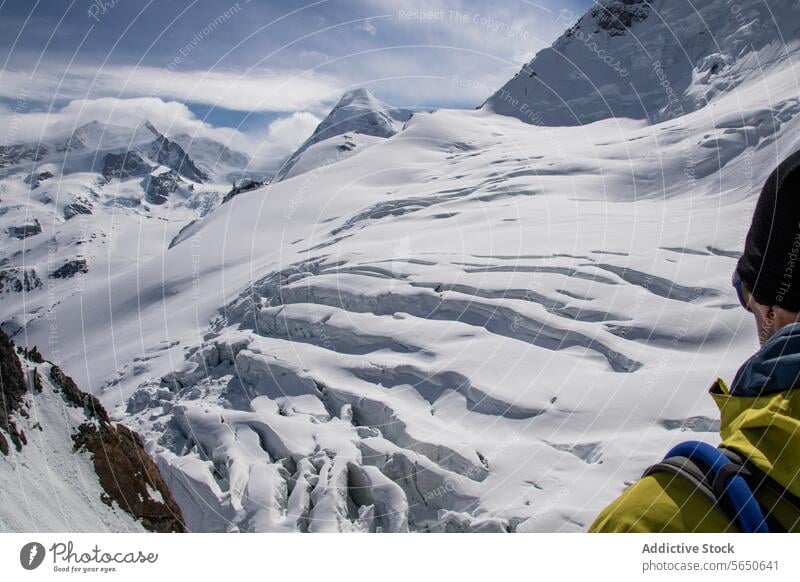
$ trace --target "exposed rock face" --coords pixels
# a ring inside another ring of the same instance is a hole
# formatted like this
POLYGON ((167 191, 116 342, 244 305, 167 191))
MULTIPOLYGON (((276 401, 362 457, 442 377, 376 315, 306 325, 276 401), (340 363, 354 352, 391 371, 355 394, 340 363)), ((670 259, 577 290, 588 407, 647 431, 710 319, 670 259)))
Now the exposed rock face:
MULTIPOLYGON (((63 403, 70 407, 81 408, 84 420, 71 436, 73 452, 90 456, 102 490, 101 501, 112 507, 119 507, 141 523, 144 528, 156 532, 185 532, 185 526, 181 511, 154 462, 147 453, 139 436, 125 426, 112 424, 106 411, 97 398, 80 390, 74 381, 57 366, 44 361, 36 348, 18 350, 26 361, 22 363, 9 339, 0 329, 0 440, 0 452, 4 457, 11 453, 7 435, 16 450, 22 455, 26 446, 30 446, 23 432, 17 425, 20 419, 29 418, 27 398, 35 398, 45 389, 60 395, 63 403), (44 385, 40 372, 47 374, 48 382, 44 385)), ((82 483, 72 483, 72 487, 82 487, 82 483)), ((38 423, 33 428, 43 430, 38 423)))
POLYGON ((226 203, 236 196, 241 193, 259 188, 265 185, 265 182, 253 180, 248 178, 245 178, 237 185, 232 188, 224 197, 222 201, 222 204, 226 203))
POLYGON ((0 271, 0 293, 11 292, 19 293, 32 291, 36 289, 42 288, 43 284, 35 269, 36 268, 6 267, 0 271))
MULTIPOLYGON (((26 441, 26 437, 17 427, 14 422, 12 416, 15 412, 20 411, 23 397, 27 390, 24 375, 19 361, 14 351, 14 346, 7 336, 0 329, 0 429, 6 432, 10 437, 14 446, 18 451, 26 441)), ((7 456, 10 450, 8 441, 0 431, 0 453, 7 456)))
POLYGON ((52 365, 49 376, 52 381, 61 391, 63 398, 68 402, 77 407, 83 407, 88 418, 97 420, 101 423, 110 423, 107 413, 101 403, 93 395, 82 392, 71 378, 65 374, 58 366, 52 365))
POLYGON ((595 20, 599 29, 607 31, 610 36, 618 36, 622 35, 635 23, 643 21, 649 16, 651 7, 647 1, 643 0, 614 0, 601 5, 597 5, 591 9, 591 15, 595 20))
POLYGON ((92 453, 95 470, 107 495, 102 501, 110 505, 114 502, 141 521, 148 530, 164 533, 185 531, 182 515, 154 462, 146 452, 138 435, 123 425, 112 426, 106 411, 97 398, 80 390, 72 379, 56 366, 51 366, 50 379, 61 389, 65 400, 78 407, 83 407, 87 418, 98 422, 88 422, 80 426, 73 438, 76 450, 82 449, 92 453), (154 499, 153 491, 157 492, 159 499, 154 499))
POLYGON ((208 179, 207 175, 195 165, 179 144, 168 139, 161 135, 149 145, 149 151, 146 152, 152 160, 169 168, 188 179, 197 182, 202 182, 208 179))
POLYGON ((41 182, 49 179, 53 177, 52 173, 48 171, 45 171, 40 173, 31 175, 26 178, 26 183, 30 184, 32 189, 37 188, 41 182))
POLYGON ((121 153, 110 153, 105 155, 103 159, 103 164, 102 173, 106 180, 110 180, 114 178, 124 179, 148 174, 152 169, 138 153, 131 151, 121 153))
POLYGON ((24 161, 40 161, 48 152, 47 148, 42 145, 14 144, 7 146, 0 146, 0 168, 20 163, 24 161))
POLYGON ((182 181, 175 171, 171 171, 156 175, 150 175, 142 181, 142 186, 145 191, 145 198, 148 203, 159 205, 164 204, 169 198, 171 194, 175 192, 182 181))
POLYGON ((89 269, 85 257, 68 261, 51 273, 50 278, 62 279, 71 278, 80 273, 88 273, 89 269))
POLYGON ((73 438, 76 448, 82 448, 93 454, 94 468, 107 495, 102 500, 109 505, 114 502, 140 520, 146 529, 159 533, 184 532, 185 528, 180 508, 174 500, 156 465, 145 451, 140 437, 123 425, 100 424, 100 428, 87 422, 79 428, 79 432, 73 438), (158 492, 159 499, 154 499, 153 491, 158 492))
POLYGON ((42 231, 42 227, 38 219, 34 219, 33 222, 17 226, 9 227, 7 231, 9 236, 20 240, 40 234, 42 231))
POLYGON ((78 215, 92 215, 92 209, 91 204, 83 200, 77 200, 69 204, 64 207, 63 214, 65 219, 68 220, 78 215))

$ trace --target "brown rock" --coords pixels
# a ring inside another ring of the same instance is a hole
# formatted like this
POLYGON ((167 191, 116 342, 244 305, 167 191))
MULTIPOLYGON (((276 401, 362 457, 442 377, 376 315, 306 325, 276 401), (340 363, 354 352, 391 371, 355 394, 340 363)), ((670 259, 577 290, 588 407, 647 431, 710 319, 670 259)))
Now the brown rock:
MULTIPOLYGON (((139 435, 121 424, 112 425, 105 409, 96 397, 80 390, 74 381, 55 365, 51 365, 49 377, 66 403, 82 409, 87 419, 72 437, 76 451, 85 451, 91 454, 95 470, 105 493, 101 499, 110 506, 114 503, 140 521, 146 529, 156 532, 186 532, 184 521, 179 507, 172 496, 155 463, 145 450, 139 435), (153 498, 152 491, 157 491, 159 499, 153 498)), ((14 412, 28 417, 23 398, 27 391, 25 376, 19 359, 9 338, 0 329, 0 428, 8 434, 17 450, 28 443, 24 433, 17 428, 11 416, 14 412)), ((44 361, 37 349, 19 351, 30 361, 40 364, 44 361)), ((38 368, 33 369, 32 384, 35 391, 42 392, 42 383, 38 368)), ((0 452, 9 455, 9 443, 0 431, 0 452)))
POLYGON ((97 398, 80 390, 72 378, 68 376, 56 365, 52 365, 50 372, 50 377, 54 384, 59 387, 62 392, 62 396, 69 402, 78 407, 83 407, 86 413, 89 418, 94 418, 104 423, 109 423, 110 421, 105 409, 97 398))
MULTIPOLYGON (((25 435, 16 426, 11 415, 16 411, 21 411, 24 396, 27 390, 25 379, 19 360, 15 352, 13 343, 0 329, 0 428, 8 433, 15 448, 19 451, 26 442, 25 435)), ((0 432, 0 452, 7 456, 10 451, 7 440, 0 432)))
POLYGON ((109 505, 114 501, 123 509, 141 521, 146 530, 163 533, 186 531, 181 511, 171 494, 152 458, 146 453, 139 435, 122 425, 113 426, 107 423, 96 424, 87 422, 79 427, 78 433, 73 436, 76 450, 86 450, 92 454, 95 471, 107 496, 102 500, 109 505), (152 499, 151 490, 158 491, 163 501, 152 499))

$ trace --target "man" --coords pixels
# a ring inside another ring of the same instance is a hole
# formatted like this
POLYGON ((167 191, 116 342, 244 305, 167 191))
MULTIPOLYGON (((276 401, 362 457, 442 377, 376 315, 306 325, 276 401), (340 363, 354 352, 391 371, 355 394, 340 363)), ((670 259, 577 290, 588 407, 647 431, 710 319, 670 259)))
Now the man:
MULTIPOLYGON (((721 378, 711 386, 710 393, 720 410, 721 450, 742 462, 747 480, 769 531, 800 532, 800 151, 779 165, 766 182, 757 204, 743 253, 732 279, 743 307, 752 313, 762 348, 741 366, 729 388, 721 378)), ((684 470, 663 470, 663 463, 648 470, 643 478, 628 488, 602 512, 590 528, 592 532, 729 532, 743 531, 735 513, 730 511, 730 500, 709 493, 707 467, 700 466, 699 480, 684 470)))

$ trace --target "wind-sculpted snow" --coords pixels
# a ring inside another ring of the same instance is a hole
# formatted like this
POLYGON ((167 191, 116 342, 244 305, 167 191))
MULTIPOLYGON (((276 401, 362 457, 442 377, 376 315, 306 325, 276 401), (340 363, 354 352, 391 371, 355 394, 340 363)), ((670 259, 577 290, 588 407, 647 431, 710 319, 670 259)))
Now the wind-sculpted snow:
MULTIPOLYGON (((579 429, 585 415, 580 385, 591 386, 585 373, 566 372, 566 361, 579 356, 586 373, 632 378, 647 385, 636 371, 675 347, 670 343, 681 331, 646 332, 641 313, 602 300, 610 293, 645 294, 661 308, 680 313, 678 306, 715 299, 723 292, 680 285, 627 267, 627 254, 557 253, 553 255, 475 255, 451 262, 409 258, 349 261, 324 255, 266 274, 222 310, 209 342, 191 350, 183 365, 135 393, 127 405, 160 440, 163 469, 172 478, 191 529, 298 531, 510 531, 542 527, 566 494, 552 467, 572 465, 603 468, 606 461, 616 466, 621 460, 604 436, 610 428, 579 429), (479 355, 484 345, 495 359, 502 352, 522 370, 549 351, 554 374, 578 375, 574 389, 551 391, 503 373, 479 355), (521 498, 552 497, 553 509, 540 510, 524 503, 502 506, 510 479, 521 498), (537 460, 526 479, 517 480, 511 459, 521 453, 537 460), (508 284, 519 276, 533 277, 545 287, 536 291, 508 284), (216 518, 209 522, 209 504, 216 518)), ((682 341, 698 346, 706 339, 695 328, 717 329, 715 308, 696 306, 698 323, 683 332, 682 341)), ((665 437, 677 427, 701 426, 687 416, 687 421, 664 420, 665 437)))

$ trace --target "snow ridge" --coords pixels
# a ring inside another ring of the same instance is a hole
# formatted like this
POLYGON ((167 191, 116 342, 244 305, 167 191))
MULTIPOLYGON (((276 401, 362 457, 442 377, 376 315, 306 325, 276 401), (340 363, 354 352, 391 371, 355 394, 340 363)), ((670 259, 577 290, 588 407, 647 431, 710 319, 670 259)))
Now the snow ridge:
POLYGON ((688 0, 605 0, 588 11, 549 48, 541 51, 483 105, 484 110, 515 117, 527 123, 549 126, 580 125, 607 118, 633 118, 655 122, 677 117, 696 110, 749 81, 755 81, 768 70, 784 66, 800 46, 796 26, 800 13, 800 5, 791 0, 745 0, 735 3, 728 0, 711 0, 699 3, 688 0))
POLYGON ((308 171, 314 167, 341 160, 347 157, 346 152, 350 152, 357 147, 354 138, 367 145, 375 140, 363 140, 363 137, 388 138, 398 133, 413 114, 412 110, 394 108, 379 100, 368 89, 358 88, 344 93, 338 102, 326 117, 317 127, 314 132, 289 158, 276 173, 275 182, 297 174, 296 167, 300 165, 305 152, 314 146, 323 142, 331 141, 340 136, 344 136, 344 141, 336 144, 335 152, 327 151, 331 148, 318 148, 313 165, 305 164, 303 171, 308 171))

